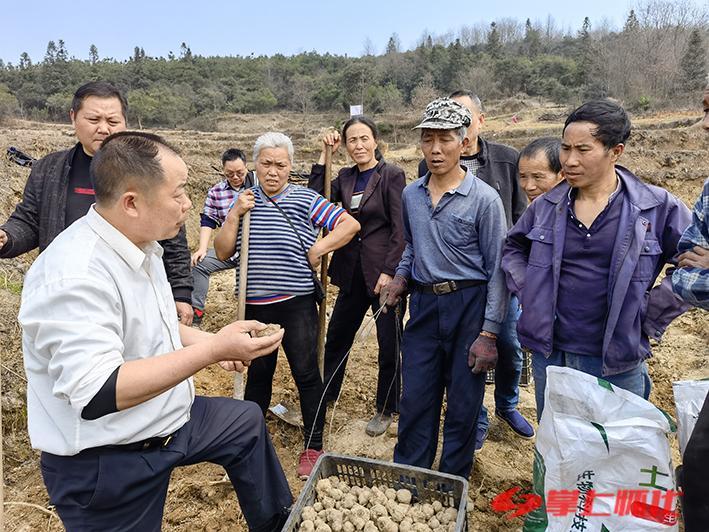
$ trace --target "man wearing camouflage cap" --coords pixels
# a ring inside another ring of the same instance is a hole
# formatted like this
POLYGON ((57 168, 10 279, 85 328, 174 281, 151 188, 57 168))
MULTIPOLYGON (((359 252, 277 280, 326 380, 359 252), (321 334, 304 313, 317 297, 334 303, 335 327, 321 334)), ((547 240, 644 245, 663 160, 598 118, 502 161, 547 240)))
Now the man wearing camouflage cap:
MULTIPOLYGON (((518 177, 518 152, 512 147, 485 139, 480 135, 486 121, 481 100, 474 92, 467 90, 456 90, 448 96, 465 107, 471 112, 472 121, 467 130, 468 144, 461 157, 460 164, 470 170, 473 174, 496 190, 502 201, 505 211, 508 230, 516 223, 527 207, 527 201, 518 177)), ((518 299, 512 295, 508 307, 508 312, 497 339, 498 359, 494 377, 495 416, 504 421, 519 436, 526 439, 534 438, 535 430, 518 409, 519 397, 519 385, 523 367, 524 356, 516 331, 521 310, 518 299)), ((481 450, 488 435, 490 422, 487 410, 483 404, 478 422, 475 451, 481 450)), ((425 159, 421 159, 417 174, 422 177, 428 170, 425 159)))
POLYGON ((436 99, 427 106, 422 122, 415 129, 421 129, 420 144, 429 169, 428 173, 404 189, 402 201, 406 247, 394 279, 382 292, 381 302, 391 308, 410 290, 410 317, 403 335, 402 393, 397 445, 394 452, 395 462, 430 468, 436 455, 440 414, 444 390, 447 398, 440 471, 467 477, 471 473, 477 421, 484 394, 485 372, 495 367, 497 357, 496 336, 505 317, 508 296, 500 263, 506 228, 505 212, 499 195, 489 186, 459 164, 460 156, 467 146, 466 129, 471 120, 470 111, 453 99, 436 99))

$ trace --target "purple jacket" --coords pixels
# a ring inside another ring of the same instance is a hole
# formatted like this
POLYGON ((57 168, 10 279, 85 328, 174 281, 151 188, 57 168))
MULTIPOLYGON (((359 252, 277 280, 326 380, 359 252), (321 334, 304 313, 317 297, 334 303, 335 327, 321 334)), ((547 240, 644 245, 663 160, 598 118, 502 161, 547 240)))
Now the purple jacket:
MULTIPOLYGON (((613 249, 608 290, 609 297, 602 351, 604 377, 633 369, 651 355, 648 336, 659 340, 670 322, 689 308, 672 291, 671 276, 666 277, 661 284, 653 288, 654 282, 666 263, 676 264, 677 243, 691 221, 691 212, 681 201, 662 188, 643 183, 625 167, 615 166, 624 187, 623 202, 618 230, 613 249)), ((563 182, 533 202, 508 234, 503 253, 502 267, 506 274, 508 288, 520 298, 523 311, 518 324, 518 333, 521 344, 526 348, 549 355, 552 351, 557 295, 566 229, 568 183, 563 182)))

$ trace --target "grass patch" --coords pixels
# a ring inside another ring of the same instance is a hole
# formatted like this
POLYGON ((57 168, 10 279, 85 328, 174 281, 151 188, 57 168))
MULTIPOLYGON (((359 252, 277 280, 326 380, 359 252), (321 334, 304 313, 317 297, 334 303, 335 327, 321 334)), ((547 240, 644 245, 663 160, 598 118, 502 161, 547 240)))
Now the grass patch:
POLYGON ((0 286, 4 289, 16 295, 21 295, 23 284, 19 282, 6 281, 0 286))
POLYGON ((20 295, 22 291, 23 285, 23 279, 22 275, 17 272, 11 271, 4 269, 0 269, 0 288, 7 290, 13 294, 20 295))

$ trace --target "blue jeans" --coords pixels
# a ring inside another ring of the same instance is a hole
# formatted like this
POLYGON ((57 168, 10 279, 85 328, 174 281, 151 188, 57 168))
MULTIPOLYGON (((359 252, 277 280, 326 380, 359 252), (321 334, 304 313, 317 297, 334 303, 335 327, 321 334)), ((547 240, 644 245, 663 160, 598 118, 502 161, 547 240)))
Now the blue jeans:
POLYGON ((603 377, 602 372, 602 356, 580 355, 558 350, 554 350, 548 358, 537 352, 532 352, 532 363, 538 422, 541 417, 544 406, 544 393, 546 385, 546 367, 553 366, 568 367, 603 379, 620 388, 625 389, 645 399, 649 397, 652 384, 648 373, 647 366, 644 361, 636 368, 623 373, 603 377))
MULTIPOLYGON (((495 370, 495 388, 494 393, 496 410, 502 412, 516 409, 519 399, 519 384, 523 363, 523 353, 517 335, 516 327, 521 313, 519 302, 516 296, 512 296, 509 305, 507 315, 503 323, 497 340, 498 360, 495 370)), ((489 427, 488 411, 483 404, 478 420, 478 427, 483 428, 489 427)))

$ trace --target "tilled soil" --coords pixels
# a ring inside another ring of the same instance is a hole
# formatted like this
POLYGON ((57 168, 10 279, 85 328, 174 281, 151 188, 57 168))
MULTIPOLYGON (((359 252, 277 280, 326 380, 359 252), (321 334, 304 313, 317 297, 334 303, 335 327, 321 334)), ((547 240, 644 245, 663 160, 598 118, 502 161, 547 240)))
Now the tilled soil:
MULTIPOLYGON (((2 358, 2 391, 5 500, 11 503, 31 503, 47 509, 48 501, 38 468, 38 454, 31 449, 26 430, 26 383, 22 366, 21 335, 16 320, 23 275, 36 254, 0 262, 0 351, 2 358)), ((222 150, 234 146, 250 149, 257 135, 272 128, 292 135, 296 148, 296 169, 307 170, 318 154, 317 136, 323 127, 343 118, 324 115, 264 115, 225 118, 220 132, 160 131, 181 149, 190 169, 189 193, 195 205, 188 223, 188 234, 193 248, 197 243, 200 207, 207 190, 219 178, 210 166, 218 163, 222 150)), ((699 111, 639 118, 622 163, 651 183, 663 186, 692 206, 709 171, 706 157, 709 139, 695 124, 699 111)), ((371 438, 363 433, 367 421, 374 413, 376 378, 376 335, 364 329, 350 356, 343 392, 335 410, 327 412, 326 447, 329 451, 390 460, 396 439, 396 424, 381 437, 371 438)), ((518 438, 501 422, 493 418, 488 442, 476 458, 475 469, 469 480, 469 529, 484 531, 519 530, 521 519, 508 520, 491 509, 490 502, 495 495, 514 486, 531 488, 533 442, 518 438)), ((175 470, 172 477, 163 521, 163 530, 247 530, 231 486, 222 482, 223 469, 208 463, 175 470)), ((706 311, 693 310, 677 319, 668 330, 649 365, 655 386, 650 400, 674 416, 671 382, 675 380, 709 377, 709 322, 706 311)), ((0 147, 14 146, 37 157, 71 146, 74 141, 70 126, 21 122, 0 129, 0 147)), ((517 113, 518 123, 512 124, 509 119, 487 120, 484 137, 519 148, 537 136, 561 134, 561 123, 538 120, 546 111, 537 105, 517 113)), ((380 123, 387 123, 388 160, 403 167, 412 180, 421 156, 410 128, 418 114, 376 117, 380 123)), ((269 415, 267 425, 295 498, 304 484, 294 474, 302 444, 301 431, 269 415)), ((235 318, 234 282, 232 270, 213 276, 202 329, 214 331, 235 318)), ((6 506, 6 529, 10 531, 63 530, 57 518, 33 507, 10 504, 6 506)), ((19 200, 29 171, 2 159, 0 165, 0 221, 5 219, 19 200)), ((208 395, 232 395, 232 375, 211 366, 196 375, 197 393, 208 395)), ((297 393, 284 356, 280 355, 272 403, 283 402, 297 405, 297 393)), ((535 419, 533 387, 520 389, 520 410, 529 420, 535 419)), ((492 387, 488 386, 485 403, 493 412, 492 387)), ((335 168, 348 163, 342 155, 337 156, 335 168)), ((674 458, 678 462, 677 444, 673 440, 674 458)), ((331 306, 335 295, 334 289, 328 297, 331 306)))

